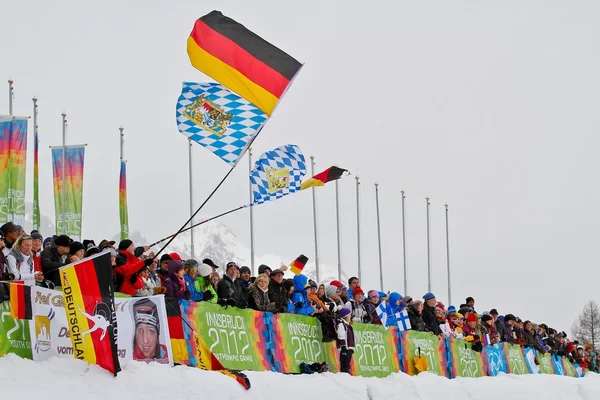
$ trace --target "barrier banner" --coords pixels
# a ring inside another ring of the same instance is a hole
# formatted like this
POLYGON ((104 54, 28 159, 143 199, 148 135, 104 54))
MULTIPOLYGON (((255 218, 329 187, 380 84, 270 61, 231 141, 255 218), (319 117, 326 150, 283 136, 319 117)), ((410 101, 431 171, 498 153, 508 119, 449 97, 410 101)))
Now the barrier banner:
POLYGON ((322 343, 324 351, 325 360, 331 372, 336 373, 340 373, 340 368, 339 351, 335 341, 329 342, 322 343))
POLYGON ((352 325, 354 331, 355 339, 355 345, 354 354, 351 366, 351 371, 353 376, 374 377, 385 377, 391 374, 399 371, 399 356, 396 344, 393 338, 398 336, 393 328, 385 329, 385 327, 379 325, 358 323, 352 325))
MULTIPOLYGON (((224 367, 233 370, 270 371, 272 366, 269 360, 265 335, 267 331, 262 311, 260 312, 246 309, 242 310, 234 307, 223 307, 219 305, 205 302, 196 303, 184 300, 181 304, 182 315, 186 321, 201 338, 224 367)), ((188 326, 183 324, 184 334, 187 345, 190 365, 196 366, 196 346, 193 333, 188 326)))
POLYGON ((484 348, 482 355, 488 376, 497 376, 501 372, 507 374, 508 372, 508 364, 503 350, 501 344, 490 346, 489 345, 484 348))
POLYGON ((565 373, 566 376, 573 377, 577 377, 577 372, 573 364, 566 357, 562 357, 562 361, 565 373))
POLYGON ((540 372, 543 374, 549 374, 553 375, 557 373, 555 373, 554 364, 553 366, 551 355, 548 353, 543 354, 539 353, 538 356, 540 372))
POLYGON ((454 377, 458 376, 463 377, 478 377, 485 376, 485 373, 482 358, 482 354, 474 351, 471 348, 471 344, 463 340, 451 339, 450 342, 450 351, 452 358, 452 376, 454 377))
POLYGON ((556 355, 552 355, 551 357, 555 372, 556 375, 561 375, 565 377, 566 373, 563 362, 563 357, 558 356, 556 355))
POLYGON ((524 356, 528 368, 529 374, 539 374, 540 372, 540 368, 536 363, 536 361, 537 351, 531 348, 527 347, 523 348, 524 352, 524 356))
POLYGON ((512 344, 502 343, 502 347, 503 347, 508 364, 509 373, 515 374, 517 375, 528 374, 529 372, 527 365, 525 361, 523 350, 521 346, 512 344))
POLYGON ((321 326, 317 318, 292 314, 274 314, 271 318, 273 329, 272 336, 275 370, 284 373, 300 373, 300 363, 312 364, 313 363, 320 363, 325 361, 325 352, 323 348, 321 326))
POLYGON ((168 327, 168 323, 164 295, 157 296, 124 298, 115 299, 115 307, 119 331, 118 336, 118 355, 122 363, 132 361, 154 362, 173 366, 173 355, 168 327))
POLYGON ((10 301, 7 300, 0 303, 0 356, 3 356, 7 354, 14 354, 20 357, 28 359, 32 359, 31 339, 29 329, 29 321, 11 318, 10 301))
POLYGON ((409 375, 417 375, 418 373, 414 363, 414 358, 419 355, 420 348, 420 355, 427 359, 428 369, 427 371, 441 376, 446 376, 446 361, 444 341, 439 340, 437 336, 427 332, 420 332, 411 330, 404 333, 402 337, 403 355, 403 371, 409 375))
POLYGON ((73 349, 66 312, 64 306, 64 298, 62 292, 37 286, 33 286, 31 299, 32 313, 33 318, 29 323, 30 338, 32 346, 32 355, 34 361, 39 361, 47 359, 51 357, 59 357, 74 358, 73 349))

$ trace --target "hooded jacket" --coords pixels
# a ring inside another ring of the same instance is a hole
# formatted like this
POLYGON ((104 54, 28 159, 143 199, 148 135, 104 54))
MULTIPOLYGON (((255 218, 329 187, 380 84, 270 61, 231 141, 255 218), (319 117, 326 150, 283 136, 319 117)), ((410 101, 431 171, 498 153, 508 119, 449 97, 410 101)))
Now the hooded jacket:
POLYGON ((123 278, 123 282, 120 288, 117 288, 118 291, 132 296, 136 294, 136 290, 144 287, 140 275, 134 284, 130 283, 130 277, 139 271, 145 266, 145 262, 129 252, 123 251, 119 251, 116 261, 117 265, 114 269, 115 273, 119 275, 123 278), (139 285, 141 280, 141 286, 139 285))
MULTIPOLYGON (((199 276, 194 280, 194 285, 196 292, 203 293, 206 291, 212 292, 213 296, 208 302, 211 303, 217 303, 218 298, 217 293, 211 283, 209 279, 199 276)), ((204 300, 204 295, 202 300, 204 300)))
MULTIPOLYGON (((386 306, 387 319, 386 326, 397 326, 397 319, 395 315, 402 310, 403 306, 401 302, 399 306, 396 303, 403 298, 399 293, 395 292, 391 292, 389 296, 387 305, 386 306)), ((412 325, 412 326, 414 330, 414 325, 412 325)))
POLYGON ((181 262, 177 261, 172 261, 169 265, 169 278, 165 281, 164 286, 166 290, 165 296, 180 299, 189 299, 191 293, 186 289, 185 282, 183 286, 179 283, 179 279, 176 275, 178 271, 182 268, 181 262))
POLYGON ((190 294, 190 300, 198 302, 198 301, 202 301, 203 297, 203 294, 197 290, 196 286, 192 277, 185 273, 184 278, 186 285, 187 290, 189 290, 190 294))
POLYGON ((297 275, 293 278, 294 290, 291 300, 294 306, 294 313, 302 315, 310 315, 314 312, 314 308, 310 304, 305 287, 309 279, 305 276, 301 274, 297 275))

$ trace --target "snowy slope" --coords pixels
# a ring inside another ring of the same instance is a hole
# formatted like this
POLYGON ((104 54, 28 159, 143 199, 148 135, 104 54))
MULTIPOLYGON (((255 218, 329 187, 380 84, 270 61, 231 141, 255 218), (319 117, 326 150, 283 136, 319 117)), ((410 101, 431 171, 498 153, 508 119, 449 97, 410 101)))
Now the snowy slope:
POLYGON ((63 400, 67 399, 104 400, 158 399, 165 400, 206 399, 274 399, 278 400, 367 399, 476 400, 540 399, 547 400, 600 400, 600 376, 592 374, 580 379, 559 376, 537 375, 516 376, 508 375, 491 378, 459 378, 452 380, 425 373, 413 378, 403 374, 395 374, 385 379, 352 377, 342 374, 302 375, 298 376, 278 374, 269 372, 248 372, 253 387, 247 392, 236 381, 217 372, 208 372, 186 367, 169 368, 163 365, 148 365, 141 363, 129 363, 117 378, 95 366, 90 366, 78 360, 56 359, 36 363, 10 355, 0 359, 0 392, 3 398, 15 399, 20 398, 26 399, 63 400))

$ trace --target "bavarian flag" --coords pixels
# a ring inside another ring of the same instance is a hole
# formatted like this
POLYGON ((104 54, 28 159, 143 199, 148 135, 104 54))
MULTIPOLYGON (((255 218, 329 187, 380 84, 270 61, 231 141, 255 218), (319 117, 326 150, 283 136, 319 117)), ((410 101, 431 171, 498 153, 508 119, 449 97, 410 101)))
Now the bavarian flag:
POLYGON ((187 43, 187 50, 192 65, 199 70, 255 105, 270 117, 274 109, 303 65, 286 53, 260 37, 242 25, 218 11, 213 11, 196 21, 187 43))
POLYGON ((110 253, 106 251, 93 256, 63 267, 59 271, 62 285, 65 311, 67 316, 74 357, 92 364, 96 364, 116 375, 121 370, 117 351, 117 323, 114 302, 113 273, 110 253))
POLYGON ((291 263, 290 268, 291 266, 290 271, 296 275, 300 275, 302 271, 308 261, 308 259, 305 255, 301 254, 297 259, 291 263))
POLYGON ((301 190, 317 186, 322 186, 326 183, 339 179, 343 173, 348 170, 340 168, 333 166, 320 173, 315 175, 311 178, 302 183, 301 190))

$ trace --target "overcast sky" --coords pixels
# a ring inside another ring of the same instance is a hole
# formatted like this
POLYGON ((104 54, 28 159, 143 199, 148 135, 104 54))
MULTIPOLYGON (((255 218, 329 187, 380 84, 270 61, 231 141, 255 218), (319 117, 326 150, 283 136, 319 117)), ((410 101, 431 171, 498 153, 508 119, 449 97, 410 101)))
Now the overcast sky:
MULTIPOLYGON (((176 231, 188 216, 187 139, 176 130, 175 109, 183 80, 202 81, 209 79, 190 65, 185 44, 195 19, 217 8, 306 64, 254 145, 254 157, 281 144, 298 144, 307 158, 314 154, 319 171, 337 163, 361 178, 361 205, 363 289, 376 288, 379 280, 376 236, 374 182, 380 183, 385 289, 403 292, 400 190, 407 190, 408 294, 416 298, 427 292, 425 196, 430 196, 433 290, 441 301, 448 302, 443 203, 449 202, 453 301, 457 306, 468 295, 475 296, 478 312, 493 308, 567 330, 588 299, 599 301, 598 242, 600 219, 600 170, 597 166, 600 80, 599 3, 592 1, 436 1, 305 1, 292 4, 286 1, 82 1, 2 0, 0 78, 15 80, 15 115, 32 115, 32 95, 39 97, 41 213, 53 217, 52 176, 49 146, 61 144, 61 111, 68 112, 68 144, 87 143, 84 188, 83 236, 99 239, 118 233, 119 125, 125 126, 130 226, 152 241, 176 231)), ((302 252, 314 260, 311 196, 309 190, 256 208, 256 254, 279 254, 291 260, 302 252)), ((343 268, 349 276, 357 269, 355 181, 353 176, 341 180, 343 268)), ((246 157, 200 214, 210 216, 248 202, 248 163, 246 157)), ((197 144, 193 147, 195 201, 198 206, 227 172, 228 165, 197 144)), ((334 184, 318 189, 321 262, 336 266, 334 184)), ((247 210, 222 219, 244 242, 250 243, 247 210)), ((0 96, 0 110, 8 112, 8 95, 0 96)))

